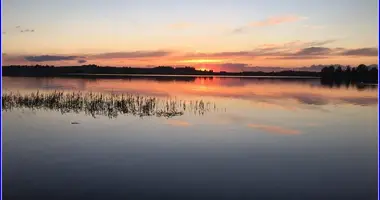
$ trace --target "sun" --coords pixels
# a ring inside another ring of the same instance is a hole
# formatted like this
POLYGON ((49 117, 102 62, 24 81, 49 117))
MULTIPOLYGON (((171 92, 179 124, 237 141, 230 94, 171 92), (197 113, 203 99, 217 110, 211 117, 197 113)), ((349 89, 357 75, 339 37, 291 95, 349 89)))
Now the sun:
POLYGON ((209 71, 209 69, 205 68, 199 68, 196 70, 203 71, 209 71))

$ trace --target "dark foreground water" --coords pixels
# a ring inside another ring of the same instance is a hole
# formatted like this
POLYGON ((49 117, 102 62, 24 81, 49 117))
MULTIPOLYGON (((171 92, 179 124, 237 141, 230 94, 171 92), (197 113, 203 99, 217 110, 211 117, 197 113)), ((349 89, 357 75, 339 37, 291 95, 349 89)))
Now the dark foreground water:
POLYGON ((321 85, 319 80, 294 80, 225 78, 153 77, 125 79, 111 79, 15 78, 3 77, 4 89, 8 95, 27 97, 29 99, 8 100, 7 109, 3 109, 3 199, 201 199, 319 199, 349 199, 366 200, 377 199, 377 89, 373 87, 359 87, 348 85, 321 85), (66 92, 57 102, 49 99, 55 90, 66 92), (75 96, 64 96, 68 93, 77 91, 79 107, 75 96), (95 98, 89 92, 105 96, 95 98), (158 113, 176 111, 175 115, 158 113), (119 100, 125 96, 131 97, 128 101, 119 100), (34 94, 38 89, 43 98, 34 94), (108 97, 117 94, 116 100, 108 97))

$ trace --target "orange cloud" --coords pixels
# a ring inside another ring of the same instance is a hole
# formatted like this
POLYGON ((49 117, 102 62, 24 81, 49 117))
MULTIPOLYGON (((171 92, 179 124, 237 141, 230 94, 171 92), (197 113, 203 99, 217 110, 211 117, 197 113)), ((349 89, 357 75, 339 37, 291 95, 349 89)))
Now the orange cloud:
POLYGON ((285 23, 289 23, 298 21, 303 20, 308 18, 296 15, 285 15, 283 16, 276 16, 270 17, 266 19, 260 21, 256 21, 252 22, 249 24, 248 25, 237 28, 232 31, 234 33, 241 33, 247 31, 249 28, 254 27, 260 27, 277 25, 285 23))
POLYGON ((276 25, 280 24, 285 23, 295 22, 304 19, 308 19, 305 17, 303 17, 295 15, 288 15, 284 16, 279 16, 271 17, 261 21, 252 22, 250 25, 250 26, 255 27, 267 26, 276 25))
POLYGON ((300 134, 301 132, 298 130, 290 129, 282 127, 269 125, 257 124, 248 124, 248 127, 257 129, 268 132, 273 133, 281 134, 290 135, 300 134))
MULTIPOLYGON (((3 65, 44 64, 65 66, 71 66, 85 63, 90 64, 113 66, 147 66, 170 65, 174 66, 183 65, 190 65, 196 68, 210 68, 214 70, 219 69, 225 71, 241 71, 244 67, 261 66, 292 66, 339 63, 344 65, 372 64, 377 62, 378 48, 374 47, 348 48, 333 48, 324 46, 335 42, 335 40, 310 41, 295 41, 273 44, 274 43, 260 45, 246 50, 206 52, 187 52, 179 50, 146 50, 94 53, 80 54, 76 53, 72 54, 53 54, 31 55, 21 55, 3 54, 3 65), (234 69, 238 63, 238 69, 234 69), (215 65, 214 67, 205 65, 215 65)), ((281 20, 271 20, 275 23, 283 22, 281 20)), ((252 68, 247 68, 246 71, 252 68)))
POLYGON ((180 63, 218 63, 223 62, 226 60, 218 59, 192 59, 188 60, 183 60, 177 61, 180 63))

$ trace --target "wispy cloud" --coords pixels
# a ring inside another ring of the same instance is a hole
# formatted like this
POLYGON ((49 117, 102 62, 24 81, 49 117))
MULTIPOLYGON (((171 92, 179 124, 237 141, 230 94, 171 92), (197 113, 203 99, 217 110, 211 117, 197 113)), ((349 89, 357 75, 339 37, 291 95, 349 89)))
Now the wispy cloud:
POLYGON ((378 56, 378 49, 376 48, 365 48, 355 49, 335 48, 315 47, 311 47, 309 48, 305 48, 298 51, 294 53, 286 54, 283 55, 279 54, 269 58, 267 59, 295 59, 293 60, 300 59, 323 59, 331 57, 347 56, 368 57, 373 57, 378 56))
POLYGON ((51 55, 43 55, 39 56, 24 56, 25 60, 32 62, 39 62, 56 61, 62 61, 75 60, 79 58, 78 56, 69 56, 51 55))
POLYGON ((81 59, 76 61, 80 64, 82 64, 88 62, 86 61, 88 60, 81 59))
POLYGON ((343 52, 342 55, 351 56, 378 56, 378 48, 360 48, 358 49, 350 49, 343 52))
POLYGON ((294 135, 302 133, 299 130, 291 129, 283 127, 270 125, 258 124, 248 124, 247 126, 251 128, 258 129, 266 132, 279 134, 290 135, 294 135))
POLYGON ((254 27, 262 27, 278 25, 282 24, 287 23, 297 22, 298 21, 307 19, 307 17, 304 17, 296 15, 284 15, 280 16, 273 16, 263 20, 257 21, 252 22, 244 26, 243 26, 233 29, 232 33, 241 33, 246 31, 254 27))
POLYGON ((265 59, 281 60, 305 60, 326 59, 330 57, 326 56, 282 56, 280 57, 273 57, 267 58, 265 59))
POLYGON ((337 40, 331 39, 327 40, 318 41, 306 42, 302 44, 307 47, 312 46, 321 46, 335 42, 337 40))
POLYGON ((38 55, 19 55, 15 56, 9 55, 6 57, 14 63, 19 59, 22 64, 26 61, 33 62, 73 61, 79 63, 84 63, 89 61, 97 63, 104 63, 114 59, 125 62, 129 62, 142 63, 146 64, 158 60, 164 64, 173 63, 196 65, 201 64, 218 64, 217 69, 228 71, 232 69, 238 69, 235 71, 240 71, 248 66, 246 63, 251 63, 255 60, 259 60, 263 61, 268 60, 304 60, 353 57, 376 57, 378 54, 378 47, 365 47, 352 49, 346 48, 330 47, 336 40, 330 39, 329 40, 309 41, 303 41, 297 40, 284 43, 271 43, 259 45, 254 48, 249 50, 233 51, 207 52, 187 52, 171 50, 151 50, 131 51, 109 52, 89 54, 69 54, 53 55, 46 54, 38 55))
POLYGON ((239 27, 232 30, 232 33, 236 33, 234 34, 238 33, 242 33, 246 31, 246 30, 250 28, 247 26, 241 26, 243 27, 239 27))
POLYGON ((323 41, 315 41, 307 42, 295 41, 282 44, 267 44, 261 45, 251 50, 241 51, 220 52, 208 53, 189 53, 184 56, 188 58, 201 59, 207 58, 208 59, 226 59, 223 61, 227 61, 230 59, 235 59, 244 58, 255 59, 260 57, 264 57, 266 59, 286 59, 290 60, 295 59, 323 59, 331 57, 348 56, 359 56, 363 57, 368 56, 378 56, 378 49, 373 47, 353 49, 339 48, 335 48, 323 47, 323 45, 330 44, 336 40, 325 40, 323 41))
POLYGON ((33 29, 24 29, 22 30, 19 31, 23 33, 28 33, 35 32, 35 30, 33 29))
POLYGON ((267 44, 259 45, 258 47, 251 50, 241 51, 220 52, 210 53, 190 53, 186 56, 193 57, 251 57, 251 58, 259 56, 287 56, 306 55, 316 54, 321 51, 328 51, 328 49, 323 47, 315 47, 320 46, 328 44, 335 42, 335 40, 330 39, 328 40, 315 41, 307 42, 303 42, 298 40, 280 44, 267 44))
POLYGON ((2 54, 2 59, 3 63, 11 62, 12 63, 22 63, 26 61, 24 57, 25 56, 13 55, 9 55, 5 53, 2 54))
POLYGON ((304 19, 308 19, 305 17, 294 15, 286 15, 284 16, 277 16, 268 18, 264 20, 258 21, 257 21, 250 23, 250 26, 254 27, 269 26, 281 24, 286 23, 295 22, 304 19))
POLYGON ((91 55, 89 57, 97 59, 105 59, 124 58, 139 58, 158 57, 162 57, 170 55, 173 52, 169 51, 132 51, 130 52, 117 52, 103 53, 99 54, 91 55))
POLYGON ((295 55, 302 56, 319 55, 323 55, 330 54, 332 50, 330 48, 322 47, 310 47, 302 49, 294 54, 295 55))
POLYGON ((21 56, 23 55, 13 56, 11 55, 7 56, 6 60, 11 62, 15 62, 17 61, 21 62, 25 61, 34 62, 44 62, 67 61, 76 61, 81 64, 81 63, 85 63, 89 60, 94 60, 102 59, 100 60, 117 59, 129 59, 150 58, 164 57, 169 55, 173 52, 167 51, 133 51, 131 52, 114 52, 95 54, 91 54, 83 55, 85 54, 71 55, 27 55, 21 56))

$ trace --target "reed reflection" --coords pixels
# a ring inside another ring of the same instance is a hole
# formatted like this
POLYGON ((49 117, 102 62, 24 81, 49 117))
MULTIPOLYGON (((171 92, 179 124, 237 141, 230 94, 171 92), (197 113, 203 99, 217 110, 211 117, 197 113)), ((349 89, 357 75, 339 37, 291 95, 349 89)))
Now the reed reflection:
POLYGON ((217 110, 215 103, 208 102, 201 100, 189 101, 183 100, 179 100, 175 98, 161 98, 129 94, 108 94, 89 92, 64 92, 60 91, 48 92, 40 92, 35 92, 22 94, 18 93, 10 92, 3 93, 2 100, 2 111, 9 111, 16 108, 42 109, 58 111, 62 113, 78 113, 82 112, 95 118, 98 116, 107 116, 110 118, 115 118, 119 115, 130 115, 142 117, 152 116, 169 118, 183 115, 186 113, 191 113, 195 115, 203 115, 207 112, 217 110))

